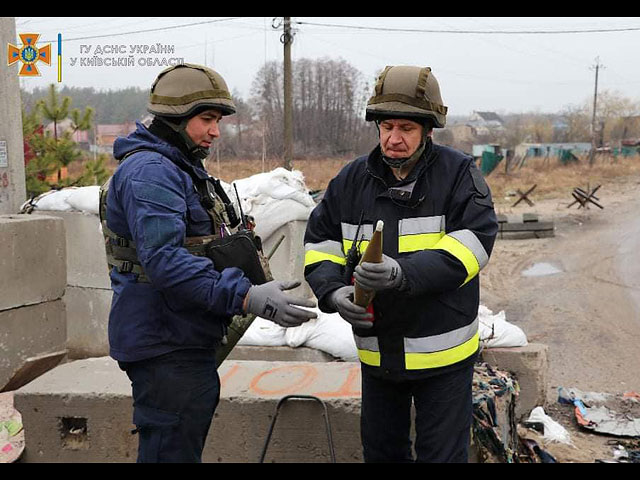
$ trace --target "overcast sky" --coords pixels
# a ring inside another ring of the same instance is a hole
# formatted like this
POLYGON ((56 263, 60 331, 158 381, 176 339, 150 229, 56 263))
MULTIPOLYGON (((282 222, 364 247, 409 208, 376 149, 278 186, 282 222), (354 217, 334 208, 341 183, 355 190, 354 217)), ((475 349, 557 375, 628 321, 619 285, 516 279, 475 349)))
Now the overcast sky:
MULTIPOLYGON (((600 63, 598 92, 609 90, 640 102, 640 63, 637 56, 640 43, 640 17, 567 18, 447 17, 442 18, 358 17, 292 17, 295 35, 292 51, 293 61, 304 58, 342 58, 358 69, 370 83, 385 65, 401 64, 430 66, 440 85, 444 101, 452 115, 467 115, 474 111, 495 111, 499 113, 540 112, 557 112, 566 106, 582 104, 593 99, 596 57, 600 63)), ((283 48, 279 40, 283 28, 273 29, 283 17, 173 17, 90 17, 84 18, 16 17, 16 33, 41 33, 38 47, 51 42, 53 61, 50 67, 39 63, 41 77, 21 78, 22 87, 28 89, 57 82, 57 35, 62 34, 62 85, 114 89, 130 86, 149 88, 159 71, 166 67, 149 64, 181 58, 186 62, 206 64, 220 72, 231 88, 247 99, 253 79, 265 61, 282 60, 283 48), (85 62, 131 56, 137 66, 92 66, 85 62), (173 53, 144 52, 145 45, 149 47, 159 45, 172 47, 173 53), (108 51, 115 48, 120 50, 116 55, 108 51)))

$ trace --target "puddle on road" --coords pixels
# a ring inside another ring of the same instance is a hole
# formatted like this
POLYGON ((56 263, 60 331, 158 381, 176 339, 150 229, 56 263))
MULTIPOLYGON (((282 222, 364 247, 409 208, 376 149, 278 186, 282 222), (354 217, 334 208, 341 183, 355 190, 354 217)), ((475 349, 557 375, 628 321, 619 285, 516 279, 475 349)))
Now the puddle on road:
POLYGON ((543 262, 537 263, 522 272, 522 276, 544 276, 557 274, 563 271, 552 264, 543 262))

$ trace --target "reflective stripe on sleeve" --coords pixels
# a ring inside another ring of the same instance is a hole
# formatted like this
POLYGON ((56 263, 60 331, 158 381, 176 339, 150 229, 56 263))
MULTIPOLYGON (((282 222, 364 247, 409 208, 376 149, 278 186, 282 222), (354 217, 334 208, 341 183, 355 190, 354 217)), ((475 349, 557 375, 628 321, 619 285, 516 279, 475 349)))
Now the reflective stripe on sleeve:
POLYGON ((464 266, 467 272, 467 276, 463 284, 465 284, 477 275, 482 268, 488 263, 488 255, 481 243, 473 232, 469 230, 459 230, 445 235, 437 244, 432 247, 434 249, 441 249, 448 252, 460 261, 464 266))
POLYGON ((323 261, 330 261, 342 265, 346 265, 346 260, 340 242, 328 240, 318 243, 309 243, 305 244, 305 259, 304 266, 306 266, 323 261))
POLYGON ((398 253, 404 253, 418 251, 433 248, 444 235, 445 216, 432 216, 430 217, 421 217, 401 219, 398 223, 398 253))

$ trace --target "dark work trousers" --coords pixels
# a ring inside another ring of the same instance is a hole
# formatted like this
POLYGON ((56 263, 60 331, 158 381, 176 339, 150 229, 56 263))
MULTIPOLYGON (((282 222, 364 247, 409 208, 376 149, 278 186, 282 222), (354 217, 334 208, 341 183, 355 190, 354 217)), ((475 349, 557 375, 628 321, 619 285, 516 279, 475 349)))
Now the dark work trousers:
POLYGON ((215 409, 218 405, 220 393, 220 382, 216 367, 214 351, 210 350, 180 350, 157 357, 137 362, 119 362, 120 367, 126 372, 132 383, 134 406, 133 421, 139 434, 138 463, 162 463, 166 462, 183 463, 199 463, 215 409))
POLYGON ((415 428, 416 434, 415 449, 417 462, 448 463, 467 463, 472 413, 472 394, 473 364, 454 371, 420 380, 400 381, 384 380, 373 376, 363 367, 362 372, 362 397, 361 428, 364 462, 413 462, 410 436, 412 399, 416 409, 415 428))

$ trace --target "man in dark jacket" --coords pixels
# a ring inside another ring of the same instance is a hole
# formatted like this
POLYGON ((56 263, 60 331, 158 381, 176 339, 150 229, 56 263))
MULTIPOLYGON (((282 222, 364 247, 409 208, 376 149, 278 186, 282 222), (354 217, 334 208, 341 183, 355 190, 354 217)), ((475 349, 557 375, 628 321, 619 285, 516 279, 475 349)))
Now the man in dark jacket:
POLYGON ((162 71, 152 86, 148 110, 155 115, 149 127, 138 124, 137 130, 125 138, 118 138, 114 145, 114 156, 121 162, 101 198, 102 225, 108 244, 107 250, 114 293, 109 321, 110 353, 132 381, 134 405, 133 421, 139 434, 138 462, 199 462, 214 411, 219 401, 220 386, 215 357, 232 316, 253 313, 284 326, 297 326, 316 315, 293 305, 313 307, 313 302, 292 297, 283 291, 296 287, 298 283, 273 281, 254 285, 240 268, 217 269, 210 258, 193 254, 185 244, 190 237, 228 236, 240 220, 217 180, 208 175, 202 163, 218 134, 221 118, 236 111, 224 79, 216 71, 196 65, 185 64, 162 71))
POLYGON ((380 76, 366 110, 366 121, 376 121, 380 143, 371 153, 350 163, 330 182, 322 200, 310 216, 305 237, 305 276, 315 294, 322 312, 337 312, 352 325, 362 368, 362 397, 361 430, 364 458, 368 462, 400 462, 413 460, 410 432, 411 404, 415 404, 415 451, 419 462, 467 462, 470 436, 473 368, 478 349, 479 271, 487 264, 498 228, 490 191, 470 155, 431 142, 432 127, 444 127, 447 110, 441 98, 439 86, 429 67, 387 66, 380 76), (349 253, 355 243, 357 251, 363 252, 378 220, 384 221, 382 262, 354 264, 349 253), (352 271, 356 284, 376 294, 368 310, 353 303, 352 271))

